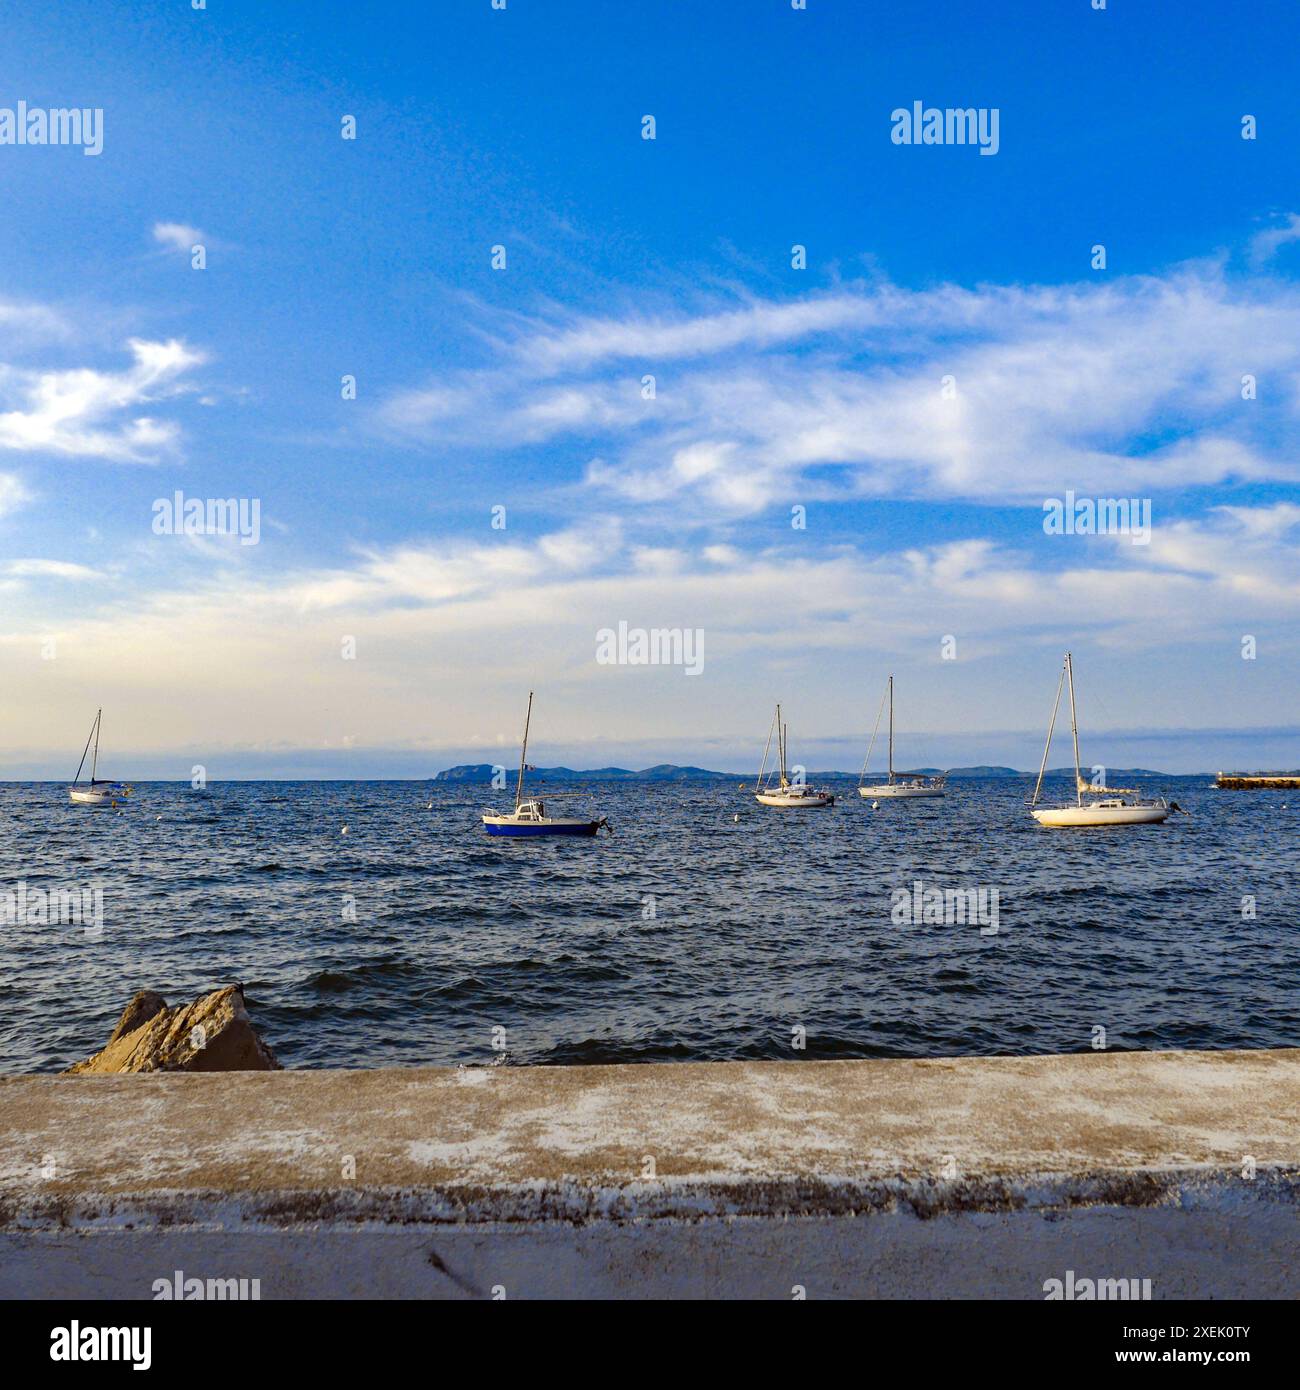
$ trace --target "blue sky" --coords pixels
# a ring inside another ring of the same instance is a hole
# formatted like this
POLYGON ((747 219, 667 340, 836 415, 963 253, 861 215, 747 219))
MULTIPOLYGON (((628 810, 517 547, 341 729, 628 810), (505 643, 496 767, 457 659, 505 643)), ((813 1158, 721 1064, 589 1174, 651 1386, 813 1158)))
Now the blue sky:
POLYGON ((1300 762, 1296 733, 1300 214, 1295 7, 1196 5, 1180 31, 1156 7, 1057 5, 645 4, 247 5, 214 0, 204 12, 173 3, 71 4, 7 13, 0 107, 103 107, 104 150, 0 146, 0 667, 7 679, 0 776, 59 775, 98 705, 134 775, 297 773, 424 775, 455 760, 493 761, 515 741, 525 690, 538 689, 544 762, 748 764, 780 697, 810 765, 856 766, 888 670, 898 673, 903 758, 920 763, 1035 762, 1062 649, 1076 651, 1087 755, 1178 770, 1300 762), (705 670, 598 665, 594 633, 619 623, 704 630, 705 670), (1042 503, 1065 493, 1150 499, 1152 539, 1044 535, 1042 503), (151 507, 174 493, 259 500, 261 539, 154 535, 151 507), (890 113, 913 104, 998 109, 999 149, 893 144, 890 113))

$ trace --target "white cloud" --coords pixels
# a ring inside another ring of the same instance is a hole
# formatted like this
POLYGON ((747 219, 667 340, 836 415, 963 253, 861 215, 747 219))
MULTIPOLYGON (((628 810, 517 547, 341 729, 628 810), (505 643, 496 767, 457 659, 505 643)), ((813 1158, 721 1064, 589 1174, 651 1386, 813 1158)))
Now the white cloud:
POLYGON ((415 601, 431 607, 496 595, 522 594, 596 568, 615 557, 621 548, 620 528, 614 523, 595 523, 545 535, 533 544, 504 541, 494 546, 462 543, 432 546, 402 545, 383 552, 368 551, 354 568, 310 573, 288 583, 283 593, 298 611, 327 610, 359 603, 380 606, 386 603, 415 601))
MULTIPOLYGON (((345 731, 362 747, 517 737, 520 691, 545 686, 541 735, 661 737, 667 747, 684 732, 683 701, 689 701, 691 733, 732 737, 763 721, 771 693, 798 689, 800 730, 809 736, 870 721, 861 679, 884 674, 885 654, 927 653, 939 674, 913 687, 909 727, 965 730, 1039 724, 1050 698, 1054 666, 1067 641, 1142 655, 1122 689, 1105 688, 1104 703, 1119 716, 1130 687, 1136 722, 1178 724, 1187 692, 1149 677, 1182 642, 1218 651, 1220 669, 1236 661, 1239 635, 1269 624, 1280 634, 1300 618, 1300 507, 1222 508, 1201 520, 1156 525, 1149 547, 1080 536, 1044 539, 1058 566, 983 538, 891 549, 789 545, 741 551, 715 545, 699 558, 677 548, 625 544, 616 528, 560 532, 528 542, 408 544, 360 555, 353 564, 280 576, 214 571, 206 563, 160 578, 154 591, 129 598, 116 588, 94 611, 55 623, 70 707, 93 686, 96 700, 121 708, 121 746, 182 747, 193 744, 336 746, 345 731), (696 686, 676 673, 603 667, 594 662, 595 632, 622 619, 634 625, 700 627, 706 631, 707 670, 696 686), (958 633, 962 660, 955 677, 937 657, 941 634, 958 633), (183 633, 185 660, 170 663, 160 686, 158 652, 172 650, 183 633), (339 660, 341 635, 357 637, 357 660, 339 660), (298 697, 285 699, 286 673, 298 697)), ((0 639, 0 661, 12 672, 39 660, 37 641, 51 626, 34 613, 0 639)), ((50 715, 45 696, 11 712, 14 742, 45 743, 50 715)))
MULTIPOLYGON (((900 292, 887 287, 872 295, 822 295, 780 304, 757 301, 745 307, 687 317, 675 313, 653 318, 636 315, 624 320, 581 317, 555 330, 543 327, 515 344, 515 354, 531 369, 546 373, 579 368, 620 358, 648 362, 712 355, 738 347, 765 348, 829 332, 872 329, 886 322, 896 309, 900 292)), ((949 289, 940 293, 947 299, 964 298, 962 291, 949 289)))
POLYGON ((788 303, 760 302, 694 316, 567 320, 556 328, 533 322, 518 330, 497 364, 421 391, 396 393, 379 413, 385 425, 431 443, 476 441, 512 445, 579 438, 597 458, 587 469, 588 484, 637 504, 695 498, 699 517, 750 514, 778 502, 829 497, 896 496, 988 502, 1058 494, 1180 487, 1239 478, 1300 481, 1300 464, 1285 443, 1300 412, 1294 381, 1300 369, 1300 288, 1278 280, 1229 281, 1222 264, 1187 265, 1162 276, 1097 281, 1069 287, 948 287, 915 292, 876 282, 788 303), (655 398, 642 400, 639 377, 647 371, 658 376, 655 398), (1242 377, 1257 377, 1258 400, 1242 400, 1242 377))
MULTIPOLYGON (((59 682, 85 681, 139 721, 138 742, 172 747, 208 740, 338 746, 342 721, 359 746, 426 740, 432 724, 460 739, 516 737, 517 691, 545 681, 582 735, 681 729, 683 699, 701 692, 691 727, 721 735, 776 689, 798 689, 810 705, 857 700, 862 672, 896 651, 935 653, 942 633, 959 633, 963 662, 989 658, 990 673, 919 691, 917 721, 1018 720, 1024 675, 1037 676, 1077 634, 1120 651, 1233 649, 1239 635, 1273 621, 1281 635, 1300 617, 1300 505, 1222 507, 1199 519, 1165 522, 1158 503, 1151 543, 1042 536, 1037 502, 1065 491, 1129 496, 1232 479, 1295 482, 1300 289, 1276 280, 1230 281, 1221 265, 1192 265, 1161 276, 1053 287, 907 290, 872 282, 784 303, 752 301, 701 312, 522 322, 493 365, 395 393, 377 414, 382 426, 422 441, 509 445, 555 443, 586 470, 578 515, 617 507, 626 515, 520 540, 511 532, 395 545, 273 575, 274 547, 259 548, 220 570, 188 546, 150 549, 151 559, 71 611, 32 579, 93 579, 94 572, 71 560, 0 561, 12 636, 0 636, 5 663, 35 661, 35 633, 59 638, 59 682), (932 542, 920 522, 843 544, 744 523, 759 510, 818 498, 891 498, 1012 503, 1025 509, 1024 545, 978 535, 932 542), (706 629, 709 666, 697 688, 594 664, 594 632, 622 621, 706 629), (182 633, 187 657, 159 677, 158 652, 171 650, 182 633), (358 661, 339 661, 341 634, 358 637, 358 661), (1241 400, 1242 373, 1259 377, 1259 400, 1241 400), (656 397, 643 399, 643 372, 658 376, 656 397)), ((180 342, 133 342, 123 370, 0 371, 0 447, 142 461, 174 448, 178 432, 154 404, 184 390, 202 356, 180 342)), ((49 708, 36 699, 19 711, 16 738, 42 739, 49 708)), ((0 515, 27 500, 17 475, 0 474, 0 515)))
POLYGON ((47 559, 20 559, 6 562, 0 567, 0 571, 15 578, 56 578, 74 580, 99 579, 102 572, 78 563, 47 559))
POLYGON ((0 473, 0 520, 30 500, 31 495, 17 476, 9 473, 0 473))
POLYGON ((37 338, 58 338, 69 334, 69 326, 63 316, 47 306, 36 304, 23 304, 0 301, 0 325, 5 329, 7 338, 12 339, 17 333, 37 338))
POLYGON ((1300 214, 1294 213, 1287 215, 1282 225, 1269 228, 1256 234, 1250 239, 1249 258, 1253 266, 1261 266, 1271 261, 1282 246, 1300 240, 1300 214))
POLYGON ((152 230, 153 240, 165 247, 188 256, 195 244, 206 244, 207 238, 199 229, 190 225, 176 222, 156 222, 152 230))
POLYGON ((1140 560, 1154 570, 1180 573, 1185 579, 1196 580, 1198 590, 1187 611, 1174 618, 1187 631, 1212 623, 1215 615, 1238 611, 1253 615, 1293 613, 1300 607, 1300 507, 1287 502, 1265 507, 1217 507, 1206 522, 1178 521, 1153 527, 1151 540, 1140 560))
POLYGON ((9 366, 0 367, 0 401, 18 406, 0 414, 0 448, 90 457, 129 462, 148 462, 177 444, 178 426, 146 414, 130 413, 182 390, 181 377, 206 359, 203 354, 174 339, 161 343, 132 338, 127 344, 133 359, 131 366, 116 372, 87 368, 41 371, 9 366))

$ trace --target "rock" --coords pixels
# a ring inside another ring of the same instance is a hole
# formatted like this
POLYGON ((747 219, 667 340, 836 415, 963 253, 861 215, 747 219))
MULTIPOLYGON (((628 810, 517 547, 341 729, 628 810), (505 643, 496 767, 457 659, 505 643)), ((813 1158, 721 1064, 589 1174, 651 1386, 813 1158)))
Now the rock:
POLYGON ((106 1074, 166 1071, 206 1072, 280 1069, 280 1064, 255 1031, 245 1009, 242 986, 234 984, 211 993, 188 1005, 168 1008, 160 995, 150 991, 139 992, 128 1004, 107 1045, 101 1051, 65 1070, 64 1075, 106 1074))
POLYGON ((153 991, 144 990, 137 993, 128 1004, 109 1039, 109 1046, 128 1033, 133 1032, 155 1016, 167 1008, 164 998, 159 994, 153 991))

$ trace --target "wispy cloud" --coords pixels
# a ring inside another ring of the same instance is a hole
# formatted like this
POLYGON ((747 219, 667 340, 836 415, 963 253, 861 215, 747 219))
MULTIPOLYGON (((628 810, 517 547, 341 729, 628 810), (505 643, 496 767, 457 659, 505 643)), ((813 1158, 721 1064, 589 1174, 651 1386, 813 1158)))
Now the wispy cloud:
MULTIPOLYGON (((962 656, 959 702, 948 687, 916 691, 913 728, 1004 728, 1024 710, 1007 696, 1029 678, 1042 679, 1044 705, 1062 643, 1082 640, 1118 654, 1172 652, 1188 641, 1218 649, 1220 668, 1237 661, 1238 635, 1271 623, 1279 634, 1300 619, 1300 507, 1221 508, 1202 520, 1158 528, 1146 548, 1105 538, 1068 542, 1073 563, 1048 573, 1026 552, 982 538, 863 551, 850 546, 690 550, 629 544, 617 527, 577 527, 521 543, 413 542, 359 554, 353 563, 276 575, 196 564, 134 594, 117 589, 56 625, 60 654, 76 654, 72 678, 123 709, 123 741, 164 748, 220 739, 235 745, 336 746, 344 731, 362 747, 433 741, 434 724, 468 742, 516 735, 517 696, 542 672, 554 691, 546 719, 582 737, 595 728, 672 739, 682 732, 680 675, 611 669, 594 662, 594 633, 619 621, 704 628, 708 662, 692 706, 692 730, 721 735, 758 720, 771 689, 799 688, 809 736, 828 727, 816 710, 860 711, 857 682, 826 682, 834 663, 884 673, 884 653, 926 651, 936 663, 940 634, 958 633, 962 656), (156 659, 183 631, 188 659, 169 668, 165 702, 158 702, 156 659), (311 701, 284 701, 278 674, 289 670, 311 701), (343 636, 356 638, 356 660, 339 659, 343 636)), ((1177 721, 1183 695, 1155 687, 1146 704, 1125 710, 1120 690, 1106 693, 1112 711, 1152 726, 1177 721)), ((36 662, 45 620, 34 617, 0 640, 0 658, 11 671, 36 662)), ((18 713, 13 740, 38 739, 46 713, 35 704, 18 713)))
POLYGON ((65 318, 51 307, 39 304, 0 301, 0 327, 4 328, 7 339, 11 340, 19 334, 42 338, 61 337, 69 333, 69 326, 65 318))
POLYGON ((614 521, 549 533, 533 543, 471 544, 428 546, 409 544, 382 551, 367 551, 354 568, 311 574, 285 586, 285 598, 299 611, 325 610, 359 604, 380 608, 389 604, 415 601, 432 607, 500 595, 505 600, 588 573, 615 558, 622 548, 621 529, 614 521))
POLYGON ((204 355, 176 339, 160 342, 132 338, 127 344, 133 363, 119 372, 84 368, 44 371, 0 365, 0 401, 13 407, 0 414, 0 449, 100 458, 122 462, 151 462, 177 444, 178 425, 133 411, 179 392, 183 376, 205 360, 204 355))
POLYGON ((30 500, 31 495, 18 477, 9 473, 0 473, 0 520, 30 500))
POLYGON ((1249 258, 1253 266, 1260 267, 1271 261, 1281 247, 1292 242, 1300 241, 1300 214, 1291 213, 1287 215, 1281 224, 1264 230, 1256 234, 1250 239, 1249 258))
POLYGON ((71 580, 90 580, 102 577, 100 571, 79 563, 48 559, 17 559, 5 562, 0 567, 0 573, 17 578, 51 578, 71 580))
POLYGON ((1165 274, 1060 287, 945 287, 917 292, 872 282, 792 302, 760 302, 693 316, 570 319, 556 325, 527 324, 502 348, 496 365, 392 396, 379 411, 383 426, 429 442, 463 441, 469 431, 502 445, 581 440, 590 453, 589 484, 638 504, 694 496, 708 510, 739 516, 791 498, 877 496, 995 500, 1033 498, 1070 486, 1083 490, 1179 487, 1236 478, 1296 481, 1300 467, 1288 442, 1299 402, 1293 381, 1300 366, 1300 288, 1273 279, 1230 281, 1219 263, 1196 263, 1165 274), (643 374, 657 376, 653 398, 641 389, 643 374), (1242 394, 1246 376, 1256 378, 1255 398, 1242 394))
POLYGON ((188 256, 195 244, 206 244, 207 239, 202 231, 195 227, 184 223, 159 221, 154 224, 152 230, 153 240, 166 248, 188 256))

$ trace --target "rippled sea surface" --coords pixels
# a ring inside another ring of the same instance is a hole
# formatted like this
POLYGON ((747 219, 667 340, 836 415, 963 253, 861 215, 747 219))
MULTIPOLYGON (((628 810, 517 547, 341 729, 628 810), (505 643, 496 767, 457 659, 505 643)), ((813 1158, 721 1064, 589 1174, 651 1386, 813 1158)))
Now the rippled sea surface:
POLYGON ((833 809, 787 812, 761 808, 734 783, 594 786, 589 805, 612 819, 616 833, 593 840, 500 841, 486 838, 476 818, 491 792, 423 783, 229 783, 199 793, 174 784, 139 784, 136 804, 122 814, 72 806, 62 784, 0 784, 0 895, 18 886, 103 888, 103 930, 97 938, 75 926, 5 925, 0 994, 0 1071, 56 1071, 102 1046, 130 995, 148 986, 176 1004, 236 979, 244 983, 251 1016, 286 1067, 906 1056, 1069 1052, 1091 1048, 1096 1027, 1119 1049, 1263 1047, 1300 1044, 1300 792, 1216 792, 1198 777, 1153 784, 1190 810, 1159 827, 1081 831, 1041 829, 1024 810, 1027 782, 957 782, 944 800, 869 807, 847 782, 833 809), (925 885, 997 889, 999 928, 893 922, 891 889, 925 885), (806 1030, 806 1051, 792 1048, 796 1025, 806 1030))

